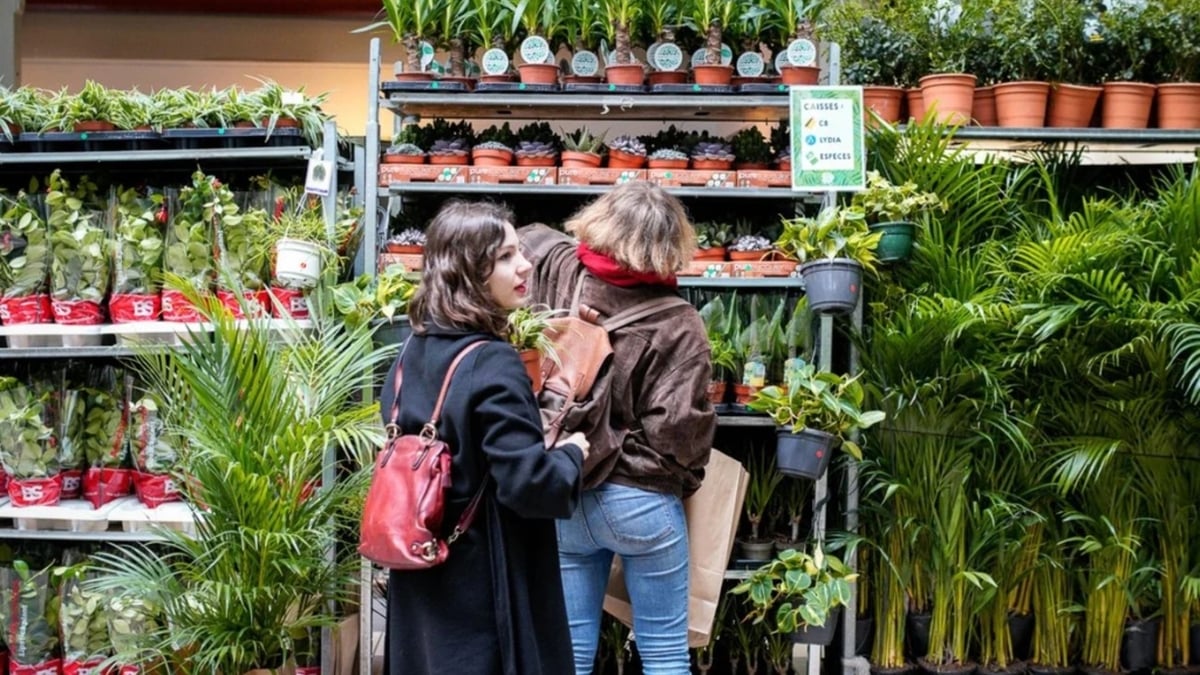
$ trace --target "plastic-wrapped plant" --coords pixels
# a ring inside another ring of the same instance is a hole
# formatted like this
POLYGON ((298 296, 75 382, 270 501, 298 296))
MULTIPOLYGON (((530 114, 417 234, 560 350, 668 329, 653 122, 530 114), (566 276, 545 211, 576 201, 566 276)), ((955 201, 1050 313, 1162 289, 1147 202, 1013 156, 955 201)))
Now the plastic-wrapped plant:
POLYGON ((156 617, 158 613, 155 606, 143 598, 130 596, 116 596, 109 600, 107 610, 107 619, 108 637, 115 656, 120 664, 136 664, 143 660, 159 629, 156 617))
POLYGON ((568 151, 595 154, 600 154, 604 148, 604 138, 606 134, 592 135, 589 129, 583 127, 574 132, 564 133, 562 137, 563 143, 563 148, 568 151))
POLYGON ((160 285, 163 256, 165 248, 164 233, 167 217, 163 194, 153 192, 145 195, 136 188, 129 188, 117 193, 116 240, 114 248, 114 259, 113 292, 124 294, 151 294, 157 292, 160 285))
POLYGON ((608 147, 610 152, 619 151, 627 154, 641 157, 645 157, 647 153, 646 145, 637 137, 630 135, 622 135, 616 137, 609 142, 608 147))
POLYGON ((229 215, 236 215, 238 209, 232 193, 216 178, 198 171, 192 174, 192 185, 182 188, 179 192, 177 206, 173 211, 167 239, 168 245, 164 262, 164 270, 185 279, 202 290, 209 288, 215 272, 214 247, 214 225, 217 219, 229 215))
POLYGON ((83 582, 87 568, 84 564, 55 570, 62 577, 59 624, 63 641, 62 652, 66 664, 84 665, 93 664, 106 658, 111 652, 107 621, 108 596, 104 593, 88 589, 83 582))
POLYGON ((120 468, 124 462, 126 447, 123 436, 127 421, 124 398, 97 388, 86 388, 85 393, 87 398, 85 424, 85 443, 84 450, 88 465, 95 467, 112 468, 120 468))
POLYGON ((710 161, 734 161, 735 157, 729 144, 718 137, 709 136, 706 130, 698 139, 690 154, 691 160, 710 161))
POLYGON ((51 289, 54 299, 62 301, 86 301, 100 303, 108 291, 109 271, 108 231, 105 220, 106 213, 96 201, 96 186, 85 178, 81 178, 76 188, 72 189, 69 183, 63 179, 59 170, 54 170, 49 179, 46 201, 52 253, 51 270, 51 289))
POLYGON ((22 560, 14 560, 11 570, 5 569, 0 576, 6 623, 5 635, 11 660, 16 664, 36 667, 36 672, 42 672, 45 665, 54 658, 58 645, 58 603, 53 596, 50 580, 51 567, 38 570, 31 570, 28 563, 22 560))
POLYGON ((12 377, 0 377, 0 436, 6 440, 0 448, 0 455, 5 471, 15 479, 50 478, 60 472, 58 450, 52 442, 52 430, 45 422, 47 416, 46 401, 12 377))
POLYGON ((167 435, 164 421, 155 398, 148 395, 130 404, 130 433, 131 453, 135 464, 140 471, 155 474, 166 474, 175 468, 179 460, 179 454, 167 435))
POLYGON ((225 213, 220 217, 217 238, 222 274, 218 275, 218 285, 223 287, 231 282, 247 290, 257 290, 264 287, 268 264, 267 255, 262 246, 267 237, 268 213, 260 208, 251 208, 241 212, 225 213))
POLYGON ((48 228, 44 213, 44 200, 43 195, 32 192, 19 192, 15 198, 0 195, 0 234, 4 235, 0 242, 0 253, 4 254, 0 262, 0 283, 3 287, 3 297, 21 297, 46 293, 50 260, 50 249, 48 241, 48 228))
POLYGON ((524 157, 551 157, 557 155, 562 150, 562 142, 547 122, 538 122, 528 124, 520 128, 517 133, 518 142, 514 152, 519 156, 524 157))
POLYGON ((516 133, 512 131, 508 122, 506 122, 501 126, 492 125, 479 133, 475 147, 479 148, 500 149, 512 151, 517 144, 517 137, 516 133))
POLYGON ((771 148, 761 131, 755 125, 740 130, 731 137, 730 142, 734 154, 739 162, 758 164, 768 164, 774 157, 771 148))

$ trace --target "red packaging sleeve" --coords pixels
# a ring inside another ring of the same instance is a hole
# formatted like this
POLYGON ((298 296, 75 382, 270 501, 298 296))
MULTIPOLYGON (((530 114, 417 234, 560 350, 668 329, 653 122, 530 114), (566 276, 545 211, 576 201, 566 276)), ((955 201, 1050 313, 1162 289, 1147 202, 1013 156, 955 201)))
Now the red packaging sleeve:
POLYGON ((53 300, 52 305, 55 322, 64 325, 96 325, 104 322, 104 316, 103 309, 99 303, 86 300, 53 300))
POLYGON ((5 325, 48 323, 53 323, 53 314, 49 294, 44 294, 30 296, 7 298, 0 298, 0 321, 5 325))
POLYGON ((78 499, 82 494, 82 470, 76 469, 62 471, 59 475, 62 477, 62 486, 61 499, 78 499))
POLYGON ((101 669, 101 665, 105 659, 96 659, 84 662, 67 659, 64 663, 62 671, 63 675, 108 675, 112 672, 111 669, 101 669))
POLYGON ((20 664, 14 659, 9 658, 9 671, 10 675, 62 675, 62 663, 61 659, 52 659, 39 664, 29 665, 24 665, 20 664))
POLYGON ((124 323, 138 321, 151 321, 158 320, 162 310, 162 300, 160 294, 113 294, 109 302, 109 312, 113 323, 124 323))
POLYGON ((164 321, 187 322, 200 322, 202 318, 195 306, 186 299, 181 292, 169 289, 163 289, 161 296, 162 317, 164 321))
POLYGON ((139 501, 149 508, 155 508, 164 503, 181 500, 182 496, 177 483, 172 476, 161 474, 154 474, 139 472, 133 472, 134 487, 139 501))
POLYGON ((96 508, 120 497, 130 494, 132 487, 132 480, 128 469, 94 468, 87 469, 83 479, 83 489, 84 497, 96 508))
POLYGON ((59 474, 49 478, 10 479, 7 490, 14 506, 22 507, 35 506, 50 506, 58 504, 61 498, 63 483, 63 476, 59 474))
POLYGON ((302 291, 278 287, 271 287, 270 292, 276 302, 272 302, 273 313, 276 318, 308 319, 310 315, 307 300, 302 291))

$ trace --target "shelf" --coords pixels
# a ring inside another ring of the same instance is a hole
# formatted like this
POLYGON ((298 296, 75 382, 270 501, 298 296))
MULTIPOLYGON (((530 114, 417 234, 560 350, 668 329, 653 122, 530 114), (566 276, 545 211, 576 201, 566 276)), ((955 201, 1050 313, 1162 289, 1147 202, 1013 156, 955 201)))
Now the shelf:
POLYGON ((149 150, 130 150, 32 153, 14 152, 0 153, 0 166, 13 165, 53 165, 99 163, 188 163, 210 161, 244 162, 250 159, 269 162, 307 160, 313 151, 307 147, 292 146, 288 147, 193 149, 149 150))
POLYGON ((1200 130, 1125 129, 1073 128, 1025 128, 968 127, 957 130, 954 145, 974 155, 977 161, 994 158, 1028 162, 1037 152, 1070 152, 1077 148, 1081 151, 1081 164, 1096 166, 1121 165, 1158 165, 1178 163, 1195 163, 1200 145, 1200 130))
POLYGON ((759 289, 803 289, 803 282, 801 278, 787 277, 764 277, 760 278, 730 277, 703 277, 681 276, 677 278, 679 287, 700 288, 711 288, 734 289, 740 288, 759 289))
MULTIPOLYGON (((475 194, 484 195, 507 194, 525 194, 547 196, 552 194, 571 195, 597 195, 609 191, 613 186, 607 185, 538 185, 516 184, 411 182, 407 183, 393 183, 388 188, 389 193, 396 196, 407 194, 475 194)), ((819 195, 782 188, 716 188, 694 187, 665 187, 666 191, 680 197, 771 199, 795 200, 800 199, 820 199, 819 195)))
MULTIPOLYGON (((133 356, 136 352, 132 347, 115 346, 61 347, 44 347, 6 348, 0 349, 0 359, 24 359, 35 358, 39 359, 112 358, 120 358, 133 356)), ((146 348, 151 351, 171 349, 169 346, 160 348, 146 348)))
POLYGON ((30 540, 65 541, 129 542, 149 542, 160 541, 161 537, 157 534, 149 531, 139 532, 129 532, 122 530, 110 530, 94 532, 82 532, 43 530, 20 530, 12 528, 0 528, 0 540, 9 539, 30 540))
POLYGON ((717 422, 719 427, 765 427, 774 428, 776 425, 773 419, 765 415, 717 415, 717 422))
POLYGON ((785 95, 660 94, 572 93, 539 94, 535 93, 457 93, 404 92, 392 94, 383 100, 385 107, 399 114, 435 117, 460 118, 562 119, 679 120, 691 119, 695 121, 728 120, 774 122, 787 117, 789 96, 785 95))

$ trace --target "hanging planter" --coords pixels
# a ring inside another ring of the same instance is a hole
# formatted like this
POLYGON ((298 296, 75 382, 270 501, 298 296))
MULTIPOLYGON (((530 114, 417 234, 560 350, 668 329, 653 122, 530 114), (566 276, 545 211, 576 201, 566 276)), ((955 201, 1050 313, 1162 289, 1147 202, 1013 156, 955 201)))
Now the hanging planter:
POLYGON ((837 437, 821 431, 810 429, 804 429, 798 433, 793 433, 785 428, 778 431, 776 450, 776 467, 782 473, 792 477, 816 480, 825 474, 836 446, 837 437))
POLYGON ((309 288, 316 285, 321 273, 321 247, 312 242, 284 237, 280 239, 276 245, 275 278, 287 286, 299 288, 309 288))
POLYGON ((805 293, 809 300, 809 306, 812 311, 839 314, 849 313, 857 306, 861 290, 863 268, 861 264, 848 258, 828 258, 808 262, 800 265, 800 271, 805 283, 805 293))
POLYGON ((871 232, 878 232, 882 233, 876 252, 879 262, 894 262, 906 260, 910 257, 912 251, 915 232, 915 226, 912 222, 902 221, 892 221, 888 222, 874 223, 868 226, 871 232))
POLYGON ((838 607, 828 613, 825 623, 820 626, 807 625, 793 633, 793 643, 828 646, 832 643, 841 614, 842 608, 838 607))

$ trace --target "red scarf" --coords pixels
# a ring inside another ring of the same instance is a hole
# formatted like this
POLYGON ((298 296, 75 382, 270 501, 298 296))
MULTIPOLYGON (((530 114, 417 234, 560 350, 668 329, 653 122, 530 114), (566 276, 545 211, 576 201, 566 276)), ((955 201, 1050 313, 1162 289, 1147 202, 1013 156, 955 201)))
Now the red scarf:
POLYGON ((652 272, 639 272, 628 269, 609 256, 592 250, 585 243, 580 243, 577 248, 576 256, 593 275, 606 282, 621 287, 631 287, 639 285, 658 285, 673 288, 677 287, 677 280, 675 275, 664 277, 652 272))

